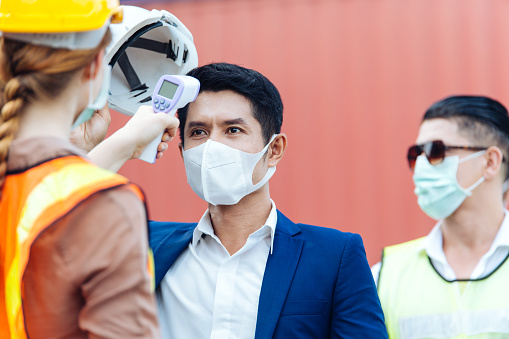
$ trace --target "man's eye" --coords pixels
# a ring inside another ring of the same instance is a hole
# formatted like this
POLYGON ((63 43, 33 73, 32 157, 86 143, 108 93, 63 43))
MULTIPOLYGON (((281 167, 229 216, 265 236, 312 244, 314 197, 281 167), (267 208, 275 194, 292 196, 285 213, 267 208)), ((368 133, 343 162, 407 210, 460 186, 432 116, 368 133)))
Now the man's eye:
POLYGON ((241 129, 240 129, 236 127, 232 127, 228 129, 228 132, 232 134, 235 134, 241 132, 241 129))
POLYGON ((191 136, 200 136, 205 134, 206 133, 202 130, 195 130, 191 132, 191 136))

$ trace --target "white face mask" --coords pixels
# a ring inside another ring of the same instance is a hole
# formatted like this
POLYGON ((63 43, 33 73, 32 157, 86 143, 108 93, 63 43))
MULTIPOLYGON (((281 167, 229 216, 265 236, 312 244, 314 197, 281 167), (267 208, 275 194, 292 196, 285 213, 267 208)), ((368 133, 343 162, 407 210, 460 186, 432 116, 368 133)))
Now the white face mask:
POLYGON ((257 153, 249 153, 238 150, 218 142, 210 140, 196 147, 183 151, 184 164, 188 182, 192 189, 199 197, 213 205, 233 205, 237 203, 245 196, 257 190, 265 184, 272 176, 275 173, 276 167, 270 167, 262 180, 253 186, 252 178, 255 167, 258 162, 266 152, 270 144, 276 136, 275 134, 271 139, 261 152, 257 153))
MULTIPOLYGON (((111 67, 110 65, 105 64, 103 71, 103 79, 101 87, 97 97, 93 101, 94 85, 97 79, 90 79, 89 88, 89 98, 87 107, 80 113, 74 122, 71 129, 75 128, 81 124, 89 120, 93 115, 96 110, 99 110, 105 107, 109 92, 110 83, 111 67)), ((93 74, 95 70, 95 61, 91 67, 91 73, 93 74)))

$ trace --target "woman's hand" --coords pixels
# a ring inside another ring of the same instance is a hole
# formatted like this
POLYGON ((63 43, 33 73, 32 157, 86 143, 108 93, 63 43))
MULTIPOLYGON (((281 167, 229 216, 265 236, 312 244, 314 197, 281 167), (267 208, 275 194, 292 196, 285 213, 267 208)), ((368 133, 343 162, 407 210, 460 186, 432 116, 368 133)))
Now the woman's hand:
POLYGON ((128 121, 126 125, 98 145, 89 153, 89 157, 98 165, 102 167, 116 172, 127 160, 136 158, 140 156, 146 146, 153 140, 159 136, 162 131, 164 133, 158 146, 157 160, 161 158, 163 153, 167 148, 167 142, 171 141, 176 134, 179 124, 179 120, 173 116, 168 115, 164 113, 154 113, 151 106, 141 106, 133 117, 128 121))
POLYGON ((90 120, 80 125, 71 131, 70 138, 71 143, 87 152, 89 152, 104 140, 109 126, 111 122, 111 117, 107 104, 103 109, 96 111, 90 120))
POLYGON ((176 134, 179 123, 179 119, 164 113, 154 113, 152 106, 141 106, 133 117, 127 122, 125 126, 116 133, 121 134, 124 141, 129 145, 129 149, 132 153, 129 159, 134 159, 139 157, 147 145, 164 131, 161 141, 158 147, 157 159, 161 158, 163 153, 167 148, 167 142, 171 141, 176 134))

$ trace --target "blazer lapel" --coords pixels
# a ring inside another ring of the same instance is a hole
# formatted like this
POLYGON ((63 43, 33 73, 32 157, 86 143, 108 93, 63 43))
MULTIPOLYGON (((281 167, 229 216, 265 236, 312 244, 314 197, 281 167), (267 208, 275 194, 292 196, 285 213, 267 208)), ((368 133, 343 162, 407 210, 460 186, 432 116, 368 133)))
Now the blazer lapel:
POLYGON ((169 233, 159 244, 154 250, 155 282, 156 289, 158 287, 164 276, 180 254, 181 254, 191 241, 193 233, 194 227, 186 230, 176 229, 169 233))
POLYGON ((262 284, 259 301, 255 338, 259 339, 272 338, 277 323, 284 304, 299 261, 303 245, 303 240, 292 237, 300 232, 300 228, 278 211, 278 220, 274 240, 273 252, 268 258, 262 284))

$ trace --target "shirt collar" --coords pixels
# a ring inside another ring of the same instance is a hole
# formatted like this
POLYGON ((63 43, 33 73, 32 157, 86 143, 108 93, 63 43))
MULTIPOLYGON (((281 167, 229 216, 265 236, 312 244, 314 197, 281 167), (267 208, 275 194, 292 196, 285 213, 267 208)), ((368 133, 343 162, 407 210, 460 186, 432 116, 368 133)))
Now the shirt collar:
MULTIPOLYGON (((219 240, 215 234, 213 229, 211 220, 209 210, 207 209, 201 218, 196 227, 193 233, 192 242, 192 246, 196 247, 201 237, 205 235, 208 235, 219 241, 219 240)), ((260 228, 267 226, 270 230, 270 239, 271 237, 270 246, 270 253, 272 254, 274 242, 275 231, 277 223, 277 209, 274 201, 271 198, 271 210, 265 224, 260 226, 260 228)))
MULTIPOLYGON (((418 248, 418 250, 425 250, 428 256, 433 259, 443 262, 447 262, 443 250, 443 237, 441 229, 442 221, 439 221, 433 228, 418 248)), ((501 225, 489 250, 485 255, 489 255, 494 252, 497 248, 502 247, 509 247, 509 212, 506 210, 504 210, 505 216, 501 225)))

